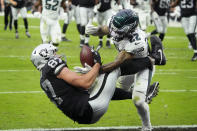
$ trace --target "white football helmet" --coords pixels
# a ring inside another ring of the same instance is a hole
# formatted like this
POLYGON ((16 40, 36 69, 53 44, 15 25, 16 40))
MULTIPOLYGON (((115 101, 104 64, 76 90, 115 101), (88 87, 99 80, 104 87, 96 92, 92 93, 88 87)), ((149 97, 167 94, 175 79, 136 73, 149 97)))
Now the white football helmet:
POLYGON ((47 62, 49 58, 53 57, 53 55, 54 57, 56 53, 54 52, 57 52, 58 48, 57 50, 57 47, 56 47, 51 44, 40 44, 40 45, 36 47, 33 51, 31 55, 31 60, 35 67, 40 71, 44 66, 47 62))

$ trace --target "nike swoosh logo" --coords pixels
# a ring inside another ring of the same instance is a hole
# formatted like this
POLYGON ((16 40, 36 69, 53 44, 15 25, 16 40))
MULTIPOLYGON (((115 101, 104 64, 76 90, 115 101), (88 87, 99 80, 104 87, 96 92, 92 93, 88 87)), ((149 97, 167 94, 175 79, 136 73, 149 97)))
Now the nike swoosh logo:
POLYGON ((162 61, 162 50, 160 49, 157 51, 159 52, 161 57, 160 62, 161 65, 162 61))

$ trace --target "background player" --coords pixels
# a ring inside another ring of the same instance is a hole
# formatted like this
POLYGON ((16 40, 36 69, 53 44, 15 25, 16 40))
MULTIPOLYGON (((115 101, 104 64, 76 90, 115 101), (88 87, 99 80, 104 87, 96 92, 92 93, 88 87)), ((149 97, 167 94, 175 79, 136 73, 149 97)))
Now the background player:
POLYGON ((4 10, 4 23, 5 27, 4 25, 4 30, 8 30, 7 29, 9 23, 9 29, 12 30, 12 14, 11 10, 10 1, 8 0, 1 0, 1 9, 4 10))
MULTIPOLYGON (((102 26, 107 25, 107 21, 111 18, 112 14, 111 5, 111 0, 100 0, 99 4, 98 4, 99 6, 97 14, 97 20, 99 25, 102 26)), ((110 41, 110 35, 107 35, 106 47, 111 48, 110 41)), ((102 48, 103 44, 103 36, 99 36, 99 44, 102 48)))
POLYGON ((185 34, 186 34, 188 39, 192 46, 194 51, 194 54, 191 60, 192 61, 196 61, 197 59, 197 49, 195 33, 197 18, 196 10, 197 6, 196 2, 197 2, 196 0, 187 0, 189 1, 181 0, 176 0, 175 2, 171 4, 171 7, 174 7, 178 5, 179 4, 181 11, 181 20, 182 26, 184 29, 185 34))
POLYGON ((161 40, 162 42, 165 36, 165 34, 167 30, 167 22, 168 24, 167 18, 167 14, 169 11, 170 4, 170 0, 151 0, 151 13, 152 19, 156 27, 156 30, 152 31, 151 34, 152 35, 159 33, 159 37, 161 40))
POLYGON ((24 22, 24 24, 26 32, 26 36, 29 38, 32 36, 29 34, 28 27, 27 14, 27 10, 25 6, 25 0, 9 0, 12 5, 12 6, 11 8, 14 22, 15 34, 15 38, 17 39, 19 38, 18 29, 18 14, 20 13, 23 18, 24 22))
POLYGON ((64 10, 66 10, 65 0, 59 0, 55 1, 51 0, 39 0, 35 3, 35 7, 37 8, 42 5, 42 14, 40 24, 40 31, 43 43, 48 43, 50 42, 50 38, 51 36, 51 41, 53 45, 58 46, 61 41, 61 30, 59 22, 59 15, 60 7, 63 7, 64 10))

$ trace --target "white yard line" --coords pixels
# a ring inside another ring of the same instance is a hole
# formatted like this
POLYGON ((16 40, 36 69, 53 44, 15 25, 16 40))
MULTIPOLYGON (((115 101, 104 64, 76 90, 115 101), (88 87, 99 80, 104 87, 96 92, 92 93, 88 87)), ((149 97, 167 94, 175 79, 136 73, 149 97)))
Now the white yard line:
MULTIPOLYGON (((110 127, 88 127, 72 128, 37 128, 21 129, 10 129, 6 131, 38 131, 38 130, 41 131, 47 131, 45 130, 54 131, 84 131, 82 130, 87 131, 98 131, 102 130, 100 131, 115 130, 130 130, 128 131, 136 130, 141 128, 141 126, 114 126, 110 127)), ((153 129, 161 129, 161 131, 163 130, 163 131, 167 129, 171 129, 174 130, 172 129, 176 130, 174 129, 178 130, 177 129, 181 130, 188 129, 197 129, 197 125, 163 125, 161 126, 153 126, 153 129)), ((0 130, 0 131, 4 131, 6 130, 0 130)))

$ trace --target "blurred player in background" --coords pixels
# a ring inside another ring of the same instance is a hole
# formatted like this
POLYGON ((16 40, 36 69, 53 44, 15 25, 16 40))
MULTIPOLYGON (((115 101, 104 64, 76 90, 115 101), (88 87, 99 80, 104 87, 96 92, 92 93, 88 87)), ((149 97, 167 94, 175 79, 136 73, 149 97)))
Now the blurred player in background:
POLYGON ((170 0, 151 0, 151 13, 152 19, 155 25, 156 29, 157 30, 152 31, 151 34, 152 35, 159 33, 159 37, 161 40, 162 42, 165 36, 165 34, 167 30, 167 25, 168 21, 167 18, 167 14, 169 11, 170 4, 170 0))
POLYGON ((80 21, 80 17, 79 4, 79 0, 70 0, 68 1, 72 3, 71 6, 72 10, 71 8, 71 18, 73 15, 76 23, 77 30, 80 35, 80 38, 82 38, 81 32, 80 29, 81 31, 80 21))
POLYGON ((84 44, 89 45, 89 35, 85 34, 85 28, 87 24, 91 24, 93 20, 94 14, 94 10, 93 12, 94 7, 98 2, 98 0, 79 0, 79 6, 80 14, 80 18, 81 24, 80 22, 81 28, 80 33, 81 31, 81 37, 80 46, 81 48, 84 44))
POLYGON ((192 61, 196 61, 197 59, 197 45, 196 41, 195 32, 197 21, 197 16, 196 12, 197 8, 196 6, 197 6, 196 2, 197 2, 196 0, 187 0, 189 1, 181 0, 176 0, 175 2, 171 4, 171 7, 175 7, 175 6, 179 5, 181 10, 181 20, 182 26, 186 35, 187 35, 187 37, 193 48, 194 52, 194 54, 191 60, 192 61))
POLYGON ((12 30, 12 18, 11 5, 9 0, 1 0, 1 9, 4 10, 4 30, 8 30, 7 29, 9 23, 9 29, 12 30))
POLYGON ((131 0, 131 2, 133 5, 133 10, 138 13, 139 17, 139 24, 140 28, 144 31, 146 31, 148 26, 150 23, 150 10, 151 12, 150 7, 150 0, 131 0))
POLYGON ((67 42, 72 40, 67 39, 66 34, 68 26, 70 22, 70 17, 71 3, 67 1, 65 1, 66 3, 65 2, 66 6, 66 10, 65 12, 63 8, 60 9, 60 20, 61 18, 64 22, 62 29, 62 33, 61 40, 63 41, 67 41, 67 42))
POLYGON ((65 0, 55 0, 57 1, 49 0, 38 0, 35 4, 35 8, 39 8, 41 5, 42 9, 42 14, 40 24, 40 31, 43 43, 47 43, 51 42, 52 44, 56 46, 58 46, 61 41, 61 28, 59 22, 59 15, 60 7, 64 7, 63 8, 66 12, 66 9, 65 0), (51 38, 51 41, 50 40, 51 38))
MULTIPOLYGON (((97 21, 100 27, 101 26, 107 25, 108 20, 110 19, 112 15, 111 4, 111 0, 100 0, 99 4, 96 6, 99 6, 97 10, 98 10, 97 15, 97 21)), ((106 47, 111 48, 110 41, 110 35, 107 35, 106 47)), ((99 44, 102 48, 103 44, 103 36, 99 36, 99 44)))
MULTIPOLYGON (((97 27, 91 25, 86 27, 86 33, 94 35, 105 35, 110 33, 114 41, 116 48, 119 52, 119 53, 115 61, 111 63, 102 66, 102 68, 106 71, 110 71, 113 69, 117 68, 121 61, 127 58, 131 59, 148 57, 147 56, 149 55, 148 46, 148 41, 146 37, 146 33, 142 31, 142 30, 138 28, 139 20, 138 16, 134 11, 127 9, 126 10, 122 10, 112 17, 111 21, 109 26, 97 27)), ((150 81, 152 77, 152 70, 150 69, 145 69, 135 74, 135 81, 132 98, 135 105, 138 111, 138 113, 142 121, 142 130, 150 130, 152 129, 150 119, 149 105, 146 102, 147 87, 149 86, 150 81)), ((151 54, 155 59, 155 63, 158 65, 165 65, 166 61, 165 57, 163 53, 163 49, 162 44, 160 39, 156 37, 152 37, 151 40, 152 50, 151 54)), ((128 73, 128 69, 126 67, 125 72, 121 71, 122 74, 129 75, 128 73)))
POLYGON ((25 0, 9 0, 12 5, 12 6, 11 8, 14 22, 15 34, 15 38, 17 39, 19 38, 18 29, 18 13, 19 15, 19 12, 22 17, 24 21, 24 24, 26 32, 26 35, 29 39, 31 36, 28 30, 28 26, 27 15, 27 10, 25 6, 25 0))

